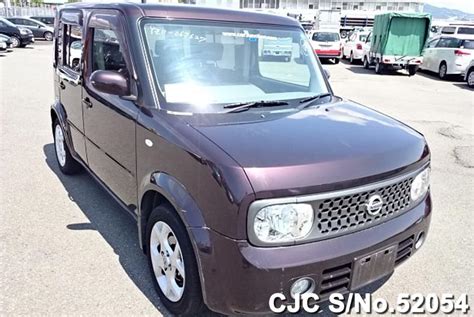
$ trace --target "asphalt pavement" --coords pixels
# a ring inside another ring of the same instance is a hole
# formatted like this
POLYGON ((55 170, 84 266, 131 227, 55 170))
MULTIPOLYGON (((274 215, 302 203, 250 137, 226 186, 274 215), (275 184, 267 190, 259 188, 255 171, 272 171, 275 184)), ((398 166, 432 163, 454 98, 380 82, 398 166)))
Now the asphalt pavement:
MULTIPOLYGON (((31 48, 19 49, 0 58, 0 315, 155 315, 166 314, 153 288, 145 257, 138 246, 136 224, 87 174, 71 177, 60 174, 55 160, 49 110, 54 97, 53 88, 52 44, 41 42, 31 48)), ((434 293, 473 294, 473 272, 474 152, 474 93, 461 81, 440 81, 433 75, 422 73, 409 77, 403 72, 380 76, 357 65, 325 63, 324 67, 330 71, 332 85, 336 94, 363 104, 405 122, 425 135, 432 151, 432 192, 434 207, 431 228, 425 245, 414 257, 398 268, 389 281, 375 292, 375 296, 385 298, 394 304, 398 293, 434 293)))

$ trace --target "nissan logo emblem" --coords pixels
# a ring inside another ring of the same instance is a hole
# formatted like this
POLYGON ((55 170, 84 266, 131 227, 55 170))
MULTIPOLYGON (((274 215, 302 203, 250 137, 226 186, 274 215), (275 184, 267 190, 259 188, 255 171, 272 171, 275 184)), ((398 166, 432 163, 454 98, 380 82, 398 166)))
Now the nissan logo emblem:
POLYGON ((379 195, 372 195, 369 199, 366 205, 367 209, 367 213, 372 216, 376 216, 377 215, 381 212, 383 205, 383 200, 381 196, 379 195))

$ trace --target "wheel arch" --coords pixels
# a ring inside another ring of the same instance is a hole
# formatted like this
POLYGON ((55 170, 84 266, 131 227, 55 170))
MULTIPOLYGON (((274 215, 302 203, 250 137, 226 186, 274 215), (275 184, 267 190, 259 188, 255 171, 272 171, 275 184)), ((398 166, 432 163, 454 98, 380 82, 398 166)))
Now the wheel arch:
POLYGON ((146 228, 149 217, 153 209, 162 204, 167 205, 175 211, 181 220, 187 231, 194 246, 196 241, 192 236, 192 228, 207 228, 201 211, 194 200, 183 185, 175 178, 167 173, 159 172, 154 172, 145 177, 140 188, 142 188, 140 196, 137 221, 140 244, 141 249, 146 253, 146 228))
POLYGON ((51 107, 50 111, 51 125, 52 132, 54 135, 54 123, 57 119, 58 120, 65 134, 65 140, 67 144, 67 145, 72 153, 71 154, 75 155, 74 149, 72 145, 72 141, 71 136, 67 122, 67 118, 66 113, 63 106, 58 99, 51 107))

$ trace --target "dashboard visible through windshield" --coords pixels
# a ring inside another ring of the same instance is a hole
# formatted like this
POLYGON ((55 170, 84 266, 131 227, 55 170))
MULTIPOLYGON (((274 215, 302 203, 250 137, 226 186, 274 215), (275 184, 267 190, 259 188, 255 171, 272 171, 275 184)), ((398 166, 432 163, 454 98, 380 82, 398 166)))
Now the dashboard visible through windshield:
POLYGON ((252 102, 303 99, 311 96, 328 92, 328 88, 304 32, 298 28, 287 28, 250 25, 239 23, 170 22, 166 20, 149 19, 141 23, 149 60, 155 82, 160 93, 160 106, 169 110, 194 112, 198 113, 220 112, 226 104, 252 102))

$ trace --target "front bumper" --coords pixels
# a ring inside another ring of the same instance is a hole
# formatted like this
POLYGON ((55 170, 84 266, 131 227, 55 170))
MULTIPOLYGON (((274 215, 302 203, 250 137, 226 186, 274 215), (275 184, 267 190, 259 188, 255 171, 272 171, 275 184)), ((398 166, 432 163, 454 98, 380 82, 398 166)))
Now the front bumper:
POLYGON ((30 34, 26 35, 21 35, 20 41, 21 43, 21 45, 27 45, 33 43, 34 43, 34 38, 33 34, 30 34))
POLYGON ((432 206, 431 199, 428 194, 424 201, 412 209, 397 217, 379 225, 360 231, 335 238, 294 246, 262 248, 251 245, 246 241, 237 241, 223 236, 209 229, 202 228, 190 230, 195 240, 198 260, 204 299, 209 309, 226 314, 269 313, 268 300, 273 293, 280 292, 290 299, 289 291, 293 282, 302 277, 310 277, 317 283, 315 291, 324 301, 332 292, 345 293, 355 290, 351 287, 352 276, 351 270, 355 258, 394 245, 398 247, 396 266, 415 253, 415 247, 407 248, 408 241, 413 241, 422 231, 426 235, 429 228, 432 206), (346 284, 322 285, 328 273, 341 268, 350 269, 346 284))

